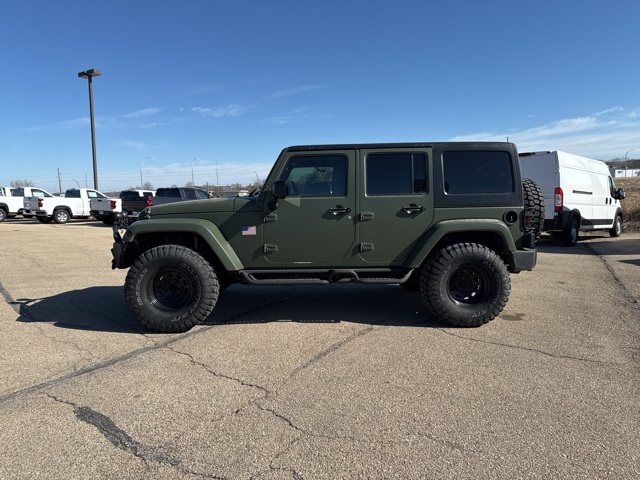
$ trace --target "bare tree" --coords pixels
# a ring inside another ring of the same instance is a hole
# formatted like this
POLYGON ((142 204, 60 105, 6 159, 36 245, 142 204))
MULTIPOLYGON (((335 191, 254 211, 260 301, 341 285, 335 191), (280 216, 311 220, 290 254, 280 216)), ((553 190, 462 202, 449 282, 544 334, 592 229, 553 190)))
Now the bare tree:
POLYGON ((11 188, 28 187, 33 187, 35 186, 33 182, 28 180, 12 180, 10 183, 11 188))

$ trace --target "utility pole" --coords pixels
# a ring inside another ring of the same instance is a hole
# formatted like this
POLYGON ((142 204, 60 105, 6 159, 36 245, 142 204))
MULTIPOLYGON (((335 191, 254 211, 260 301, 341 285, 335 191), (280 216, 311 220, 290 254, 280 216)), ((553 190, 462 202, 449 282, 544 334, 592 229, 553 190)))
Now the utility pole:
POLYGON ((58 166, 57 171, 58 175, 59 189, 60 194, 62 193, 61 182, 60 171, 58 166))

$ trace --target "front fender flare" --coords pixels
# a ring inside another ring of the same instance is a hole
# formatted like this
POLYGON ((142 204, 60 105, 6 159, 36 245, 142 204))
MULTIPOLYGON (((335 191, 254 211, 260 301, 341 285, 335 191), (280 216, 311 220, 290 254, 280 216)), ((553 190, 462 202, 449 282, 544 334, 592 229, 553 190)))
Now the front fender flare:
POLYGON ((174 219, 166 219, 140 220, 133 223, 127 230, 123 239, 124 244, 133 242, 138 235, 144 235, 158 233, 192 233, 202 238, 209 246, 227 271, 238 271, 244 269, 243 264, 232 247, 222 234, 218 227, 210 221, 200 219, 188 218, 174 219))

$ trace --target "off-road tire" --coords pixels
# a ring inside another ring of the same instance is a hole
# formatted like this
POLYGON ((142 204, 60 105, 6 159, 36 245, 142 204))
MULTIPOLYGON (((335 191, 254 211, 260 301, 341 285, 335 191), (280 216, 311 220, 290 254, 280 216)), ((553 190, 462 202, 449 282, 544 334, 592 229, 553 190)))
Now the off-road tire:
POLYGON ((609 231, 610 238, 611 237, 618 237, 621 235, 622 231, 622 218, 620 215, 616 215, 613 226, 609 231))
POLYGON ((48 224, 53 220, 52 217, 46 216, 36 216, 37 221, 43 224, 48 224))
POLYGON ((494 319, 505 308, 510 292, 510 276, 505 264, 495 252, 483 245, 472 243, 460 243, 447 246, 435 254, 427 263, 421 274, 420 283, 421 296, 429 311, 438 319, 459 327, 477 327, 494 319))
POLYGON ((540 237, 544 226, 545 212, 544 197, 537 183, 531 179, 523 178, 522 180, 524 205, 525 209, 529 208, 533 208, 533 214, 531 218, 536 236, 536 239, 540 237))
POLYGON ((70 219, 70 214, 67 210, 63 209, 58 209, 53 212, 53 219, 55 223, 59 224, 63 224, 67 223, 70 219))
POLYGON ((135 317, 144 325, 153 331, 164 332, 185 332, 206 319, 214 309, 219 295, 219 285, 216 273, 211 264, 195 251, 180 245, 162 245, 144 252, 131 266, 125 280, 125 298, 129 308, 135 317))
POLYGON ((562 234, 562 242, 564 246, 575 246, 577 243, 579 235, 579 225, 578 220, 575 216, 570 219, 565 231, 562 234))

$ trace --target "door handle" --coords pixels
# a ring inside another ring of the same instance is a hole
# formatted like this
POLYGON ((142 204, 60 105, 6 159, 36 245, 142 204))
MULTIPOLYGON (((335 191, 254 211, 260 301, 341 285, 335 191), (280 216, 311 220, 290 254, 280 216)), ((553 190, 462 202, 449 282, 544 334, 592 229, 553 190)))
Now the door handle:
POLYGON ((344 207, 340 205, 338 205, 334 208, 329 209, 329 213, 330 212, 334 215, 339 215, 347 213, 351 213, 352 209, 349 207, 344 207))
POLYGON ((403 209, 404 212, 410 214, 419 212, 423 212, 427 209, 426 208, 425 206, 419 206, 415 204, 411 204, 408 206, 404 206, 403 209))

